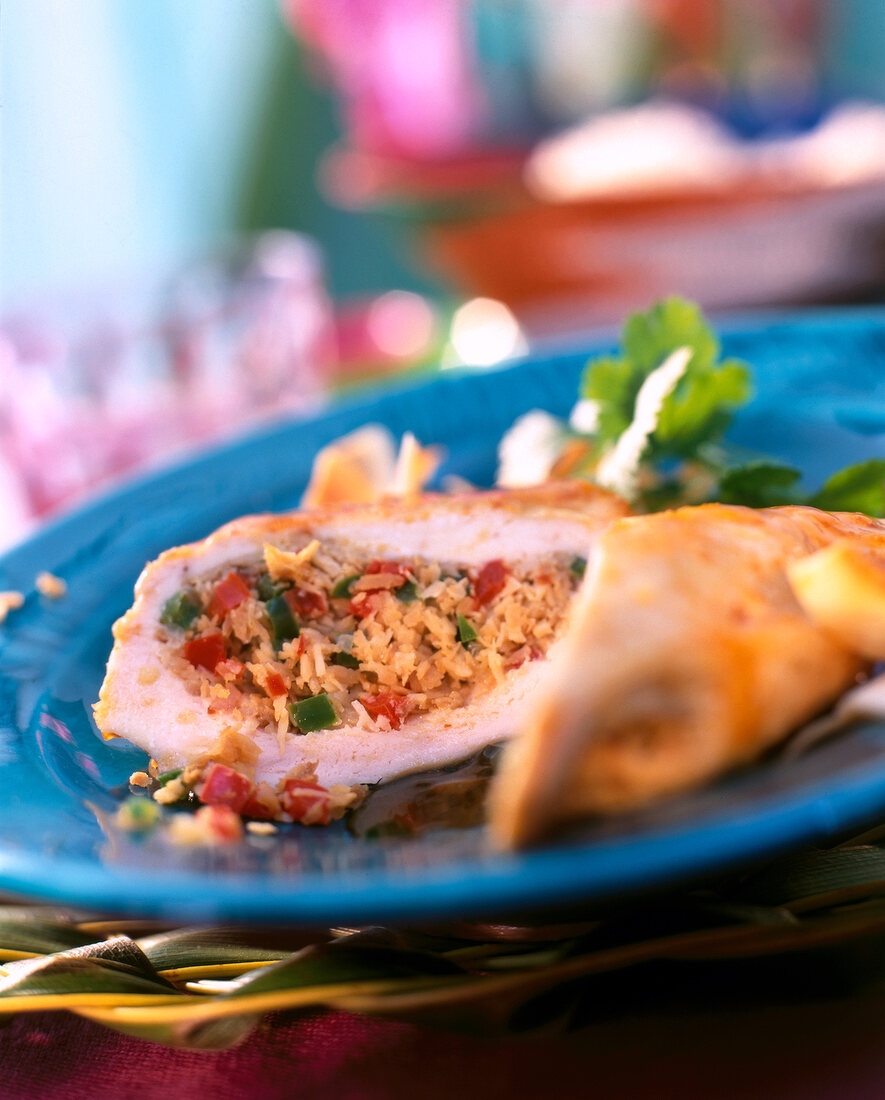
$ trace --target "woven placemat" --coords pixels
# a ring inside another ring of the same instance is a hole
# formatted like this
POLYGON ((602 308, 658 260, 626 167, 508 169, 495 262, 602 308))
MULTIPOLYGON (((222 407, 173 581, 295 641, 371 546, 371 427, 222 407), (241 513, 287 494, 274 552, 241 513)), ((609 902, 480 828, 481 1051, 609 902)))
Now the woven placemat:
POLYGON ((546 914, 515 923, 474 921, 419 928, 331 928, 310 932, 288 928, 219 926, 177 927, 128 918, 114 919, 42 905, 0 905, 0 1015, 51 1009, 75 1012, 123 1033, 178 1047, 218 1049, 239 1043, 266 1013, 324 1007, 416 1022, 480 1035, 568 1027, 586 1015, 587 1005, 609 1004, 665 969, 669 986, 689 992, 700 980, 705 992, 749 986, 777 1000, 825 982, 864 982, 882 977, 885 936, 885 842, 877 832, 836 847, 803 852, 704 888, 585 911, 546 914))

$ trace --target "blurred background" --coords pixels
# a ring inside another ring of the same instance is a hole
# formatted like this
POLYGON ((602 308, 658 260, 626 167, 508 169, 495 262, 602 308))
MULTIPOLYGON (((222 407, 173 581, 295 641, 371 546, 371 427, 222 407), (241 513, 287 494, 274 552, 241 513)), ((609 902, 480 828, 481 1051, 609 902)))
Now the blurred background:
POLYGON ((626 312, 667 293, 682 293, 716 312, 885 300, 885 8, 881 0, 186 0, 4 0, 0 40, 2 202, 0 206, 0 542, 8 545, 38 521, 124 474, 290 414, 316 409, 355 388, 462 364, 482 366, 622 320, 626 312))

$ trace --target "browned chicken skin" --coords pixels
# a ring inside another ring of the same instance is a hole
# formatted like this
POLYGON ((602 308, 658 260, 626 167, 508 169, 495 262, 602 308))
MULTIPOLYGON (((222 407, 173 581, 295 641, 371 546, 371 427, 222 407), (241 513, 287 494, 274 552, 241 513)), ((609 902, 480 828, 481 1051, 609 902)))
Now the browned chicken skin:
POLYGON ((569 632, 518 738, 508 748, 491 797, 491 829, 496 842, 505 848, 528 844, 568 819, 588 814, 627 810, 701 783, 731 767, 749 761, 831 703, 866 667, 863 660, 806 616, 791 589, 786 570, 789 563, 847 536, 885 551, 885 523, 858 514, 831 514, 800 506, 760 510, 714 504, 616 521, 597 543, 583 589, 573 607, 569 632))

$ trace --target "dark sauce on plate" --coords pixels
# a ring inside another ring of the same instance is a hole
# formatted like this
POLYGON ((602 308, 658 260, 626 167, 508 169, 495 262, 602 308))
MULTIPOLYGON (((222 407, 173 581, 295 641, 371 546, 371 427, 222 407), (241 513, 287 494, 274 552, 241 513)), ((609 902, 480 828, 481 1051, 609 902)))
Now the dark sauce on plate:
POLYGON ((461 762, 441 768, 415 773, 373 787, 362 804, 348 815, 348 830, 360 839, 376 839, 388 837, 414 837, 433 830, 473 828, 484 824, 486 795, 502 747, 493 744, 461 762))

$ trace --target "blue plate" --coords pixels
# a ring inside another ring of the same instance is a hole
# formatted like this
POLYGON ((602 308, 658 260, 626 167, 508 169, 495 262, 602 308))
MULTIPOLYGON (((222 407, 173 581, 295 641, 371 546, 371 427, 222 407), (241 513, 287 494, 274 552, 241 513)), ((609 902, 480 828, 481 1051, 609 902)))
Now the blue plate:
MULTIPOLYGON (((120 834, 110 822, 131 771, 144 765, 145 755, 122 741, 104 743, 90 718, 111 643, 111 624, 130 604, 134 582, 144 563, 168 546, 200 538, 233 516, 296 506, 318 447, 372 419, 446 448, 446 468, 482 485, 493 479, 496 442, 517 415, 537 406, 564 415, 575 399, 579 375, 588 355, 611 350, 597 341, 497 370, 443 377, 304 421, 288 423, 131 485, 61 520, 0 560, 0 588, 26 591, 26 603, 0 630, 0 890, 87 907, 167 916, 176 920, 231 919, 350 924, 510 911, 531 906, 603 899, 673 883, 861 827, 885 814, 885 724, 863 724, 794 762, 771 760, 646 814, 584 827, 557 843, 524 855, 503 857, 487 851, 482 829, 439 832, 411 840, 356 840, 340 825, 324 830, 295 829, 271 838, 250 837, 231 849, 173 849, 152 837, 140 842, 120 834), (52 603, 34 593, 34 577, 46 569, 68 582, 68 598, 52 603)), ((842 464, 885 453, 885 311, 782 316, 734 325, 725 333, 725 350, 754 364, 757 396, 733 428, 734 440, 802 465, 813 485, 842 464)))

